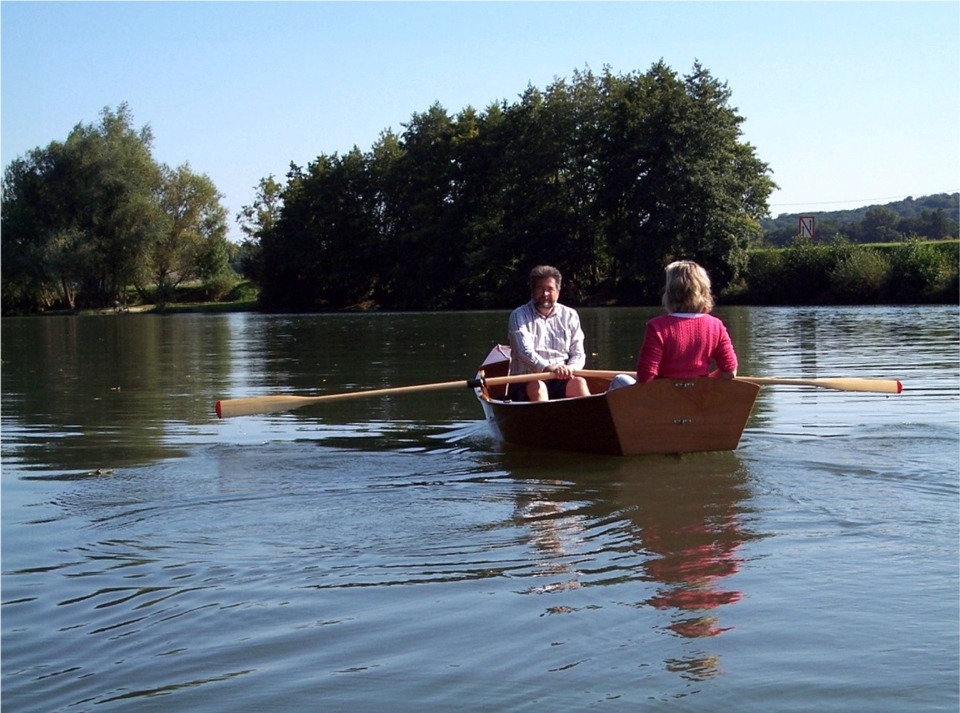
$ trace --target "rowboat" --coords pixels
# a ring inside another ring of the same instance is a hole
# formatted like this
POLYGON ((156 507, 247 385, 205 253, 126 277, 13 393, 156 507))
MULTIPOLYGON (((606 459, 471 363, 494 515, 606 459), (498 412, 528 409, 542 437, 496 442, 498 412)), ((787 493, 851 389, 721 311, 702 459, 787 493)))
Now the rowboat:
POLYGON ((662 454, 736 450, 761 386, 770 385, 814 387, 844 391, 870 392, 889 395, 902 393, 903 383, 894 379, 842 378, 737 377, 731 380, 707 378, 681 379, 657 379, 649 383, 608 390, 618 371, 575 371, 586 379, 591 395, 536 403, 512 402, 506 399, 508 385, 555 377, 550 373, 509 375, 510 348, 498 345, 491 350, 474 379, 317 395, 278 394, 218 400, 213 408, 219 418, 245 416, 297 409, 308 405, 401 394, 429 392, 466 387, 474 390, 495 433, 507 443, 559 450, 615 455, 662 454))
POLYGON ((675 454, 703 451, 730 451, 736 449, 761 387, 748 381, 710 378, 680 379, 661 379, 608 391, 614 372, 577 372, 586 378, 591 396, 536 402, 513 402, 506 399, 507 384, 490 385, 490 380, 506 376, 509 370, 510 348, 497 344, 490 352, 479 369, 474 389, 493 432, 505 443, 539 448, 621 456, 648 454, 675 454))

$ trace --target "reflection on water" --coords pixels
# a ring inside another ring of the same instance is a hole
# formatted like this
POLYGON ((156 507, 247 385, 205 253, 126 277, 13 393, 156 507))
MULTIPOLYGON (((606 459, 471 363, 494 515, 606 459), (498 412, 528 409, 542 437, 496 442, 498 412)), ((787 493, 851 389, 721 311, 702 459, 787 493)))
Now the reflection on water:
POLYGON ((124 314, 105 317, 4 318, 2 352, 4 454, 7 459, 14 455, 27 464, 71 470, 89 471, 141 464, 186 453, 170 444, 168 438, 182 423, 196 423, 209 418, 205 394, 214 391, 229 370, 230 358, 222 352, 230 337, 230 322, 221 319, 205 320, 202 315, 181 315, 177 320, 157 316, 124 314))
MULTIPOLYGON (((645 601, 670 615, 667 629, 680 636, 692 639, 716 636, 731 629, 721 624, 721 606, 737 603, 743 594, 724 582, 737 572, 741 562, 738 551, 746 539, 758 536, 749 532, 743 520, 749 497, 745 476, 734 455, 729 459, 715 458, 687 464, 685 475, 691 474, 683 488, 658 487, 653 483, 638 484, 637 480, 626 481, 624 488, 638 502, 630 517, 640 532, 644 549, 651 555, 644 567, 652 580, 658 583, 657 592, 645 601)), ((674 658, 667 662, 668 669, 693 679, 715 676, 719 671, 719 656, 700 651, 682 658, 674 658)))
MULTIPOLYGON (((715 637, 732 628, 721 625, 722 607, 740 601, 742 594, 728 582, 741 566, 740 546, 746 541, 760 537, 748 527, 751 494, 745 469, 736 454, 724 453, 602 462, 609 468, 586 463, 587 474, 573 479, 528 483, 517 499, 516 520, 528 529, 530 540, 539 555, 533 576, 548 580, 523 590, 529 594, 547 594, 618 582, 644 582, 649 595, 633 604, 638 607, 651 606, 669 617, 661 623, 663 630, 688 639, 715 637), (597 561, 608 559, 617 563, 603 568, 597 561), (599 541, 608 552, 595 551, 599 541)), ((692 655, 665 661, 666 668, 694 681, 718 674, 719 656, 699 651, 692 655)), ((577 610, 563 605, 547 607, 550 614, 571 614, 577 610)))

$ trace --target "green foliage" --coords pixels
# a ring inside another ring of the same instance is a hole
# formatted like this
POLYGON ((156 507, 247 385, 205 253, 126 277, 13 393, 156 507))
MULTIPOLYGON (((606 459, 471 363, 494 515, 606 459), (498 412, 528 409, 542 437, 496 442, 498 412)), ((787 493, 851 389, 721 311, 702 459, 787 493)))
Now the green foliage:
POLYGON ((482 112, 469 107, 452 116, 438 104, 412 116, 400 135, 385 131, 370 150, 320 156, 304 168, 292 166, 283 185, 272 176, 260 180, 255 201, 236 216, 247 239, 239 247, 226 242, 226 215, 213 182, 184 165, 174 170, 153 161, 149 126, 135 131, 127 105, 104 110, 97 125, 77 125, 65 139, 12 161, 3 174, 0 298, 4 314, 127 303, 127 286, 136 285, 140 299, 164 305, 191 300, 237 300, 238 272, 261 283, 260 304, 273 310, 501 308, 526 298, 526 275, 532 264, 553 263, 563 271, 565 301, 595 304, 657 303, 665 263, 691 257, 706 266, 722 299, 757 304, 805 304, 958 301, 958 243, 920 240, 957 231, 957 193, 862 209, 852 225, 831 214, 817 219, 818 241, 796 239, 796 217, 791 218, 788 249, 747 250, 760 241, 772 183, 768 168, 741 138, 742 117, 729 106, 731 91, 697 63, 684 78, 659 61, 645 73, 575 72, 570 80, 558 79, 543 90, 529 87, 514 104, 494 103, 482 112))
POLYGON ((262 239, 271 234, 280 216, 283 186, 271 175, 259 181, 254 202, 251 206, 243 206, 236 218, 241 230, 246 236, 239 249, 237 269, 246 277, 259 282, 263 276, 262 239))
POLYGON ((27 309, 47 308, 59 304, 71 308, 78 306, 78 297, 89 304, 111 303, 123 286, 133 280, 144 261, 145 248, 156 233, 159 217, 154 198, 159 182, 159 173, 149 154, 152 137, 148 128, 133 130, 130 110, 123 104, 116 112, 104 108, 98 125, 76 125, 64 142, 53 142, 45 149, 35 149, 5 168, 3 184, 3 244, 4 310, 8 309, 7 296, 27 309))
POLYGON ((888 245, 863 245, 840 240, 827 244, 815 244, 798 238, 790 248, 751 250, 745 285, 723 296, 731 301, 752 304, 806 305, 811 304, 943 303, 957 302, 958 297, 958 242, 913 241, 888 245))
POLYGON ((204 291, 206 295, 206 301, 217 302, 225 300, 231 293, 238 283, 240 278, 231 270, 222 270, 210 276, 203 282, 204 291))
POLYGON ((380 242, 375 228, 377 219, 376 204, 373 200, 376 188, 366 167, 368 159, 355 149, 344 157, 321 155, 304 170, 294 166, 283 194, 284 207, 273 230, 262 236, 263 277, 261 299, 267 309, 318 310, 351 305, 367 299, 374 288, 376 275, 370 267, 370 261, 380 242))
POLYGON ((738 290, 737 300, 761 305, 783 303, 786 299, 781 288, 788 283, 789 278, 785 268, 785 250, 777 249, 764 249, 750 252, 746 281, 746 287, 738 290))
POLYGON ((175 170, 161 166, 161 181, 158 193, 159 206, 162 212, 161 229, 147 247, 147 266, 139 275, 138 286, 148 282, 153 286, 157 301, 161 304, 170 301, 177 285, 197 279, 210 281, 228 273, 228 250, 226 242, 226 213, 220 202, 221 196, 208 176, 194 174, 187 163, 175 170))
POLYGON ((897 247, 893 251, 889 293, 894 302, 928 301, 945 288, 949 276, 944 259, 937 249, 930 244, 914 240, 897 247))
POLYGON ((152 134, 148 126, 136 131, 128 105, 122 103, 116 111, 104 108, 97 124, 78 124, 63 142, 55 141, 14 161, 4 169, 2 215, 2 296, 4 313, 54 308, 103 307, 123 300, 127 286, 134 283, 160 300, 169 299, 177 282, 213 274, 225 267, 225 215, 210 179, 192 174, 187 166, 173 171, 156 163, 151 154, 152 134))
POLYGON ((661 62, 643 74, 575 72, 570 81, 558 79, 543 91, 529 86, 515 104, 494 104, 482 113, 468 107, 453 117, 438 104, 412 116, 400 137, 387 131, 370 151, 320 157, 305 169, 294 167, 280 197, 281 209, 271 229, 260 234, 263 264, 262 302, 270 309, 296 310, 330 309, 372 304, 395 309, 503 307, 526 296, 526 272, 536 263, 552 263, 563 270, 565 299, 656 299, 665 262, 685 256, 706 264, 719 288, 741 276, 747 264, 747 246, 758 238, 768 196, 774 186, 753 148, 740 140, 742 118, 728 104, 731 91, 697 63, 689 77, 680 77, 661 62))
POLYGON ((890 272, 890 260, 883 254, 872 248, 856 248, 835 262, 829 276, 833 294, 838 302, 853 304, 871 304, 879 302, 884 296, 890 272))
POLYGON ((225 301, 236 302, 247 302, 251 303, 257 301, 259 297, 259 288, 257 284, 247 280, 243 280, 236 283, 231 290, 225 297, 225 301))
POLYGON ((764 250, 751 253, 747 277, 747 299, 754 304, 819 304, 830 299, 832 290, 831 275, 839 264, 850 257, 854 249, 845 241, 838 241, 830 245, 819 243, 803 238, 796 238, 790 248, 779 250, 764 250))

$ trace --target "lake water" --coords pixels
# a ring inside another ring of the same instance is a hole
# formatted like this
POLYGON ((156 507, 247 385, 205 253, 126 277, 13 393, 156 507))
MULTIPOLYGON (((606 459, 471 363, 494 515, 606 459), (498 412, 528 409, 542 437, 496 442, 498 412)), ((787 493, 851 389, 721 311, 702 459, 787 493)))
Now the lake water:
MULTIPOLYGON (((807 378, 837 376, 901 379, 906 390, 896 396, 765 386, 737 451, 679 457, 599 457, 508 448, 492 439, 473 394, 465 389, 324 404, 286 413, 218 421, 212 408, 216 399, 277 393, 314 394, 469 379, 493 343, 504 340, 507 312, 340 315, 122 315, 2 320, 2 705, 4 711, 629 711, 848 712, 958 711, 960 626, 958 584, 960 389, 958 309, 948 306, 832 309, 728 308, 717 312, 729 324, 745 375, 807 378)), ((649 309, 584 309, 589 368, 630 370, 649 309)))

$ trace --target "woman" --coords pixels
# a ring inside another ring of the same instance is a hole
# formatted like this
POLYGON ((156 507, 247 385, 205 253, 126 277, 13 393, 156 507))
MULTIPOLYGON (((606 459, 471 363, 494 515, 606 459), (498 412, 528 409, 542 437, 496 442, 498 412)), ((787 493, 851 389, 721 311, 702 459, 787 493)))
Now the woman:
MULTIPOLYGON (((692 378, 708 376, 730 379, 736 376, 738 360, 726 327, 721 320, 711 314, 713 303, 710 280, 705 270, 695 262, 684 260, 671 263, 666 269, 666 281, 662 302, 668 313, 652 319, 647 323, 643 344, 638 360, 636 381, 647 382, 657 378, 692 378), (710 371, 711 363, 716 363, 716 370, 710 371)), ((611 389, 636 382, 632 377, 620 374, 611 385, 611 389)))

